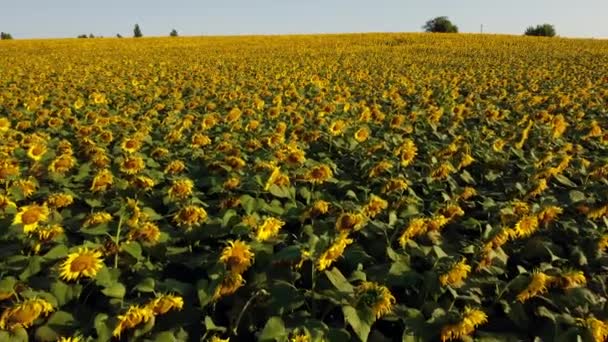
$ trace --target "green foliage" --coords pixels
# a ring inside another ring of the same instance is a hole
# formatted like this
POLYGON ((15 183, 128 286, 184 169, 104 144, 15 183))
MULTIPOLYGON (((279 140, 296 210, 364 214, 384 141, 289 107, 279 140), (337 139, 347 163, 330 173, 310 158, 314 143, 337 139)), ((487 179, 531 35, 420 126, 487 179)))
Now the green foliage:
POLYGON ((169 35, 171 37, 177 37, 178 35, 178 33, 176 29, 172 29, 172 30, 169 35))
POLYGON ((0 32, 0 40, 12 40, 13 38, 11 34, 9 33, 4 32, 0 32))
POLYGON ((143 37, 142 31, 141 30, 138 24, 135 24, 134 31, 133 30, 134 34, 135 39, 136 38, 143 37))
POLYGON ((444 33, 458 33, 458 27, 451 22, 446 16, 441 16, 430 20, 426 22, 423 28, 425 32, 444 33))
POLYGON ((557 34, 556 33, 554 26, 550 24, 545 23, 545 24, 535 26, 535 27, 531 26, 526 29, 525 34, 527 36, 536 36, 553 37, 557 34))

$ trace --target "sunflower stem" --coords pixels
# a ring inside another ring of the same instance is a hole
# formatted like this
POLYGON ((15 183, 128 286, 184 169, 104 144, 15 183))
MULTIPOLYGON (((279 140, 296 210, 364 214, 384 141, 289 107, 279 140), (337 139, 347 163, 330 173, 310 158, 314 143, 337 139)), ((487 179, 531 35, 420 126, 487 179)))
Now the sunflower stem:
POLYGON ((261 293, 262 294, 266 292, 265 290, 261 290, 257 292, 252 296, 250 298, 243 307, 238 316, 232 329, 232 333, 234 336, 238 336, 238 328, 240 324, 240 322, 245 312, 254 299, 258 297, 261 293))
MULTIPOLYGON (((119 244, 120 236, 123 219, 123 217, 124 216, 120 215, 118 224, 117 231, 114 243, 118 248, 119 244)), ((117 269, 118 267, 119 252, 117 251, 114 256, 114 268, 117 269)))

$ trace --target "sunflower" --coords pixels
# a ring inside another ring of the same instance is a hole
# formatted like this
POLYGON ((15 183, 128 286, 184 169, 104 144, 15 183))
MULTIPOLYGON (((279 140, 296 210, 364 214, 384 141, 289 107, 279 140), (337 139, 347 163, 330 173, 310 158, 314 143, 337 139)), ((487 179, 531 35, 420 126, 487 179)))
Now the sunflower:
POLYGON ((141 148, 142 144, 141 140, 136 138, 127 138, 122 141, 120 146, 123 152, 127 153, 128 154, 132 154, 136 152, 141 148))
POLYGON ((83 228, 84 226, 86 228, 91 226, 103 224, 112 221, 112 216, 111 214, 104 211, 99 212, 91 213, 86 219, 83 224, 83 228))
POLYGON ((146 323, 154 317, 154 313, 150 307, 146 306, 142 306, 132 305, 128 309, 124 314, 118 316, 118 321, 117 325, 113 331, 112 335, 115 337, 120 338, 120 336, 124 330, 131 329, 143 323, 146 323))
POLYGON ((17 207, 16 206, 16 203, 12 201, 9 197, 3 194, 0 194, 0 210, 3 211, 10 207, 13 208, 17 207))
POLYGON ((202 147, 211 144, 211 140, 208 136, 201 133, 194 133, 192 137, 190 146, 194 148, 202 147))
POLYGON ((529 215, 531 216, 525 216, 519 220, 516 224, 514 228, 517 237, 521 238, 525 238, 531 235, 537 230, 539 225, 538 218, 535 216, 529 215))
POLYGON ((239 169, 243 169, 241 168, 245 167, 246 163, 242 158, 234 156, 230 156, 224 159, 225 163, 234 169, 238 170, 239 169))
POLYGON ((41 143, 33 143, 29 148, 27 152, 27 156, 31 159, 35 161, 39 161, 43 156, 46 153, 47 149, 46 145, 45 145, 41 143))
POLYGON ((106 191, 113 183, 113 176, 110 170, 105 169, 100 171, 94 176, 90 190, 93 192, 99 192, 106 191))
POLYGON ((276 184, 277 180, 280 178, 281 174, 280 167, 272 166, 272 171, 264 187, 264 191, 268 191, 272 185, 276 184))
POLYGON ((554 221, 557 217, 558 216, 563 213, 563 209, 557 206, 548 206, 544 208, 537 215, 537 219, 545 226, 554 221))
POLYGON ((285 159, 286 163, 290 165, 295 166, 299 166, 303 164, 306 160, 305 153, 303 150, 296 148, 290 148, 290 149, 285 159))
POLYGON ((239 185, 240 183, 240 179, 237 177, 231 177, 223 183, 223 188, 227 190, 232 190, 236 189, 239 185))
POLYGON ((182 179, 174 180, 171 186, 168 191, 168 197, 172 200, 182 200, 192 195, 193 191, 194 183, 191 179, 183 178, 182 179))
POLYGON ((608 322, 601 321, 591 315, 584 320, 582 325, 587 328, 593 337, 593 342, 605 342, 608 338, 608 322))
POLYGON ((438 168, 434 169, 431 174, 431 178, 438 180, 445 180, 448 176, 456 171, 456 170, 450 162, 445 162, 441 164, 440 164, 438 168))
POLYGON ((346 122, 340 119, 335 121, 330 124, 329 129, 330 134, 334 136, 338 136, 341 135, 346 127, 346 122))
POLYGON ((254 254, 251 250, 250 246, 246 243, 240 240, 234 241, 228 241, 229 246, 226 246, 222 251, 219 260, 226 265, 231 272, 242 274, 244 272, 252 265, 254 254))
POLYGON ((230 342, 230 338, 223 339, 215 335, 208 340, 210 342, 230 342))
POLYGON ((300 333, 294 334, 289 338, 289 342, 311 342, 311 338, 310 335, 304 332, 305 333, 300 333))
POLYGON ((4 117, 0 117, 0 132, 5 132, 9 130, 11 126, 11 123, 8 118, 4 117))
POLYGON ((322 200, 318 200, 313 203, 313 205, 311 211, 312 216, 317 216, 322 215, 327 213, 331 204, 329 202, 322 200))
POLYGON ((363 211, 364 215, 369 216, 367 217, 373 218, 379 214, 388 207, 388 202, 385 200, 377 196, 372 194, 368 202, 363 209, 363 211))
POLYGON ((314 167, 306 173, 304 178, 305 180, 314 184, 321 184, 325 182, 330 179, 333 175, 331 168, 327 165, 323 164, 314 167))
POLYGON ((232 272, 228 272, 224 277, 222 281, 216 288, 213 296, 213 300, 216 301, 223 297, 230 295, 236 292, 239 288, 243 286, 245 281, 241 274, 232 272))
POLYGON ((120 171, 126 174, 133 175, 140 173, 141 171, 145 169, 145 163, 142 157, 138 156, 126 156, 122 162, 120 166, 120 171))
POLYGON ((94 278, 102 267, 103 263, 101 252, 85 248, 79 247, 76 252, 70 253, 60 267, 61 272, 60 277, 67 281, 76 280, 83 277, 90 278, 94 278))
POLYGON ((471 266, 466 263, 466 259, 463 259, 453 265, 451 269, 446 273, 442 274, 439 278, 440 282, 442 286, 448 286, 457 287, 461 286, 464 279, 468 276, 471 271, 471 266))
POLYGON ((392 308, 396 301, 396 300, 387 287, 374 282, 365 281, 355 288, 356 297, 358 302, 370 308, 377 319, 392 311, 392 308))
POLYGON ((173 175, 178 174, 184 171, 186 167, 183 161, 179 160, 174 160, 170 162, 169 162, 165 168, 163 173, 173 175))
POLYGON ((167 148, 161 147, 157 147, 151 152, 151 156, 155 158, 156 159, 161 159, 168 155, 170 152, 167 148))
POLYGON ((361 213, 342 213, 338 218, 336 222, 335 226, 338 231, 357 231, 363 228, 366 221, 366 217, 361 213))
POLYGON ((155 315, 160 315, 164 314, 173 309, 178 310, 182 310, 184 303, 182 296, 168 295, 162 295, 156 298, 146 305, 155 315))
POLYGON ((360 142, 360 143, 365 141, 369 138, 370 134, 370 132, 368 128, 366 127, 362 127, 355 132, 354 137, 356 141, 360 142))
POLYGON ((31 204, 33 205, 22 206, 16 214, 13 220, 13 224, 19 224, 23 225, 23 229, 24 233, 29 233, 35 230, 41 222, 48 220, 49 214, 49 209, 44 205, 31 204))
POLYGON ((4 182, 12 178, 19 176, 20 173, 19 162, 15 160, 10 160, 7 158, 2 158, 5 160, 0 161, 0 181, 4 182))
POLYGON ((389 161, 383 160, 378 163, 373 167, 370 169, 369 174, 369 178, 373 178, 376 177, 381 174, 386 172, 392 168, 394 166, 389 161))
POLYGON ((56 341, 59 342, 82 342, 82 338, 78 336, 73 336, 75 337, 58 337, 60 338, 56 341))
POLYGON ((548 275, 540 271, 536 271, 532 274, 530 282, 526 288, 516 296, 517 300, 523 303, 529 299, 546 292, 548 287, 553 285, 557 278, 548 275))
POLYGON ((51 194, 48 198, 46 202, 47 205, 54 208, 63 208, 68 206, 72 204, 74 199, 72 195, 65 193, 54 193, 56 194, 51 194))
POLYGON ((160 234, 161 234, 160 230, 158 226, 152 222, 144 222, 139 226, 130 230, 127 237, 131 240, 137 240, 144 243, 148 245, 153 245, 157 244, 160 238, 160 234))
POLYGON ((444 342, 457 339, 461 339, 472 334, 478 326, 487 322, 487 315, 482 310, 466 307, 464 313, 461 317, 461 320, 457 323, 446 325, 441 330, 441 341, 444 342))
POLYGON ((395 191, 402 191, 407 189, 408 188, 408 184, 406 180, 401 178, 392 178, 387 181, 383 188, 383 193, 389 193, 395 191))
POLYGON ((40 298, 31 298, 33 299, 28 299, 12 307, 5 309, 0 317, 0 329, 5 330, 13 331, 19 328, 27 328, 33 325, 33 324, 40 316, 46 316, 54 310, 53 306, 47 300, 40 298))
POLYGON ((64 228, 57 224, 54 225, 42 227, 37 228, 33 233, 33 234, 37 236, 41 243, 42 242, 47 242, 52 240, 64 233, 64 228))
POLYGON ((225 118, 225 121, 228 123, 233 123, 239 120, 242 114, 242 112, 239 108, 235 107, 236 108, 232 108, 228 113, 225 118))
POLYGON ((12 185, 15 186, 21 193, 26 198, 27 198, 33 195, 36 191, 38 187, 37 183, 31 178, 25 180, 23 179, 18 180, 12 185))
POLYGON ((406 168, 413 161, 417 154, 417 148, 413 140, 409 139, 405 139, 401 146, 395 151, 395 155, 397 155, 400 157, 401 165, 406 168))
POLYGON ((178 226, 182 227, 186 227, 186 229, 190 229, 194 226, 198 226, 206 221, 208 217, 207 213, 204 208, 197 206, 193 205, 189 205, 182 208, 174 215, 173 220, 178 226))
POLYGON ((399 242, 402 247, 405 247, 406 243, 411 239, 417 236, 419 236, 427 232, 428 228, 428 220, 423 218, 413 218, 410 222, 407 228, 404 230, 399 239, 399 242))
POLYGON ((264 241, 269 239, 277 235, 279 231, 285 224, 285 222, 281 220, 272 217, 268 217, 261 224, 257 226, 256 231, 256 239, 260 241, 264 241))
POLYGON ((584 286, 587 282, 585 275, 582 271, 571 270, 567 270, 558 277, 557 278, 556 282, 561 288, 565 289, 569 289, 584 286))
POLYGON ((342 256, 346 247, 354 241, 348 237, 348 232, 341 232, 338 237, 319 257, 317 263, 317 267, 319 271, 325 270, 331 266, 340 256, 342 256))

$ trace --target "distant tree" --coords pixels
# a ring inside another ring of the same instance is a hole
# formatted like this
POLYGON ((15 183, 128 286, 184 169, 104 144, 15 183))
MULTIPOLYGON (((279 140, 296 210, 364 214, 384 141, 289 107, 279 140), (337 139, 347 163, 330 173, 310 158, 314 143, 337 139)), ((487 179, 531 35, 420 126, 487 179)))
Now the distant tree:
POLYGON ((458 33, 458 27, 451 22, 446 16, 441 16, 430 20, 426 22, 423 28, 426 32, 451 33, 458 33))
POLYGON ((178 36, 178 32, 174 29, 172 29, 172 31, 170 33, 170 37, 176 37, 178 36))
POLYGON ((121 34, 117 33, 116 36, 118 38, 123 38, 121 34))
POLYGON ((143 35, 140 28, 138 24, 135 24, 134 30, 133 33, 134 31, 134 36, 135 38, 142 37, 143 37, 143 35))
POLYGON ((95 38, 95 37, 91 32, 88 37, 89 38, 95 38))
POLYGON ((0 39, 3 40, 9 40, 13 39, 12 35, 10 33, 0 32, 0 39))
POLYGON ((550 24, 545 23, 545 24, 535 26, 535 27, 531 26, 527 28, 524 34, 528 36, 538 36, 553 37, 557 34, 556 33, 554 26, 550 24))
POLYGON ((85 34, 80 34, 82 35, 78 35, 77 38, 87 38, 89 37, 85 34))

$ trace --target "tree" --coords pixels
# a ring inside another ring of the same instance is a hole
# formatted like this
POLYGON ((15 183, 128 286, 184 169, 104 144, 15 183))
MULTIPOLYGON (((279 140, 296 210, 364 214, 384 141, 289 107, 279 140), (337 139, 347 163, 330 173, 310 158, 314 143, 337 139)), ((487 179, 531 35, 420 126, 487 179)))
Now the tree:
POLYGON ((9 40, 13 39, 12 35, 10 33, 0 32, 0 39, 3 40, 9 40))
POLYGON ((95 38, 95 37, 91 32, 88 37, 89 38, 95 38))
POLYGON ((524 34, 528 36, 538 36, 553 37, 557 34, 556 33, 554 26, 550 24, 544 23, 546 24, 538 25, 535 27, 531 26, 527 28, 524 34))
POLYGON ((134 34, 135 39, 136 38, 143 37, 143 35, 140 28, 138 24, 135 24, 134 31, 133 30, 134 34))
POLYGON ((78 35, 77 38, 87 38, 89 37, 85 34, 80 34, 82 35, 78 35))
POLYGON ((427 32, 451 33, 458 33, 458 27, 451 22, 446 16, 441 16, 430 20, 426 22, 423 28, 427 32))
POLYGON ((170 37, 176 37, 178 36, 178 32, 174 29, 170 32, 170 37))
POLYGON ((121 34, 119 33, 117 33, 116 36, 118 38, 123 38, 121 34))

